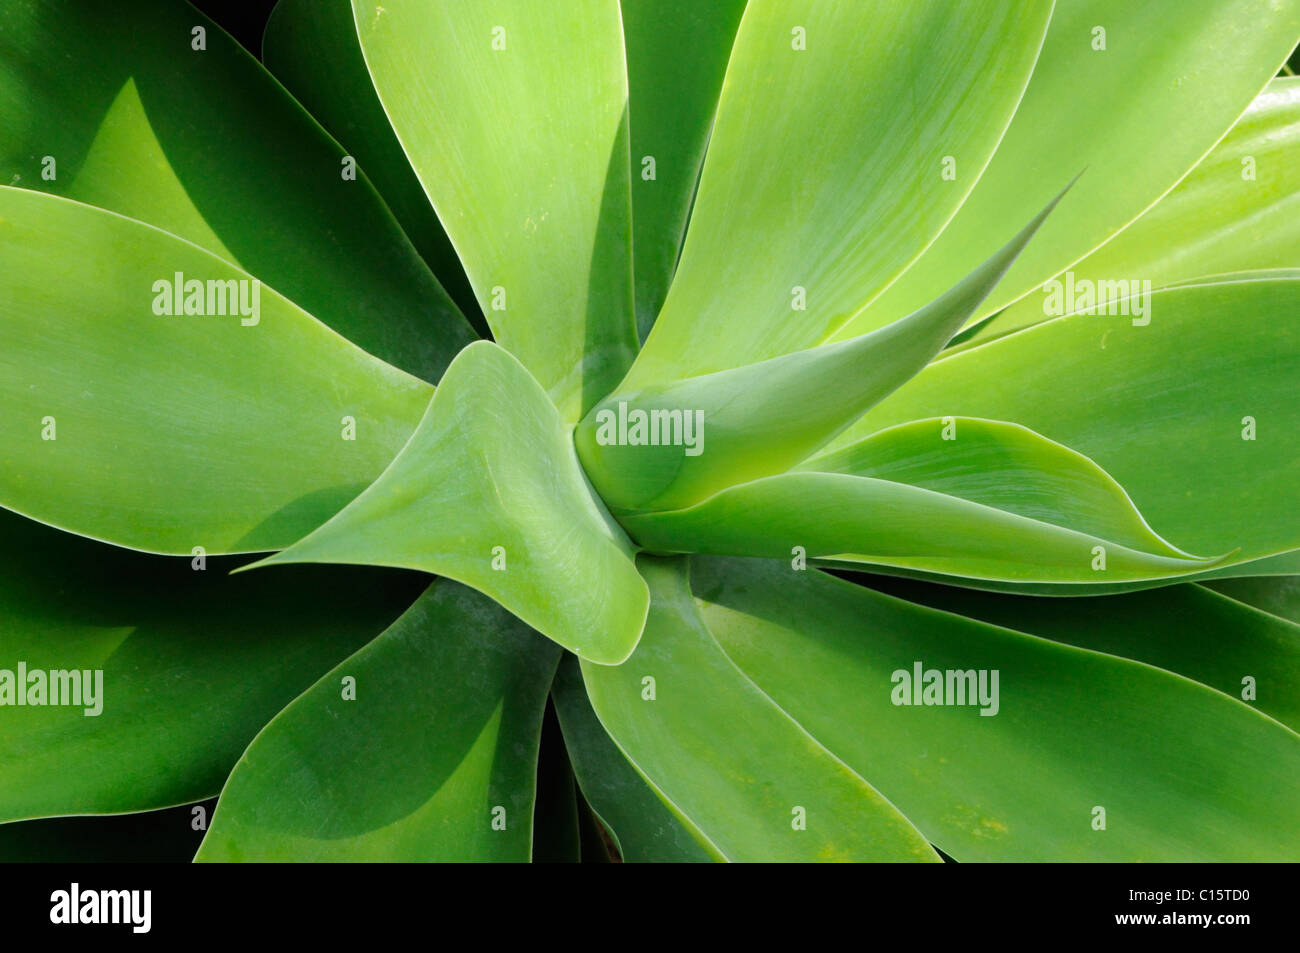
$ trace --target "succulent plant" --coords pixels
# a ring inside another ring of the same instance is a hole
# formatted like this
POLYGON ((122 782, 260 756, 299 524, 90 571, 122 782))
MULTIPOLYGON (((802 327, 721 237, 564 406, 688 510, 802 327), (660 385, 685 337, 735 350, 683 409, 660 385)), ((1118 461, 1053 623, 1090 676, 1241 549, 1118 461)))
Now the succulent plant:
POLYGON ((203 836, 197 860, 1293 860, 1300 856, 1300 325, 1300 80, 1277 76, 1300 37, 1298 0, 381 0, 280 0, 256 58, 190 5, 163 0, 6 0, 0 18, 0 842, 9 859, 96 843, 91 816, 218 802, 155 815, 203 836))

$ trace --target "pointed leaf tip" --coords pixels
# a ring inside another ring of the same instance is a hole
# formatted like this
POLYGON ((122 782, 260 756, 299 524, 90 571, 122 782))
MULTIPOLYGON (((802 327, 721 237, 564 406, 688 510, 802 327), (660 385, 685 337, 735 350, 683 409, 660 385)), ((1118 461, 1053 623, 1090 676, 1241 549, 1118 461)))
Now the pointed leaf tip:
POLYGON ((450 577, 489 595, 535 629, 584 658, 606 665, 622 662, 636 646, 648 610, 649 594, 633 563, 633 546, 586 483, 566 424, 542 388, 517 359, 493 342, 478 341, 464 349, 453 361, 409 442, 384 473, 334 518, 287 549, 242 569, 292 562, 353 563, 415 569, 450 577))
POLYGON ((681 509, 729 487, 784 472, 834 438, 870 408, 920 371, 948 342, 996 285, 1073 185, 1073 180, 1000 251, 933 303, 887 327, 852 340, 826 344, 738 368, 617 392, 601 401, 579 424, 574 439, 586 471, 608 505, 618 514, 681 509))

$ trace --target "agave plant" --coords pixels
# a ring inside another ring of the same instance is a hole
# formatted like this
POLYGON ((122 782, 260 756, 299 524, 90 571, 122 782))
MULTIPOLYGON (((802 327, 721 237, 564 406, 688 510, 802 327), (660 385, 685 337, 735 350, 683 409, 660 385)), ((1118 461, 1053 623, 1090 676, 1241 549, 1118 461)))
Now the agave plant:
POLYGON ((205 806, 157 815, 204 832, 197 860, 530 860, 1046 860, 1296 859, 1300 854, 1300 428, 1295 405, 1300 376, 1300 80, 1275 77, 1300 38, 1300 1, 1239 0, 280 0, 257 59, 191 6, 164 0, 5 0, 0 26, 0 788, 0 853, 31 857, 53 817, 150 812, 220 796, 209 826, 205 806))

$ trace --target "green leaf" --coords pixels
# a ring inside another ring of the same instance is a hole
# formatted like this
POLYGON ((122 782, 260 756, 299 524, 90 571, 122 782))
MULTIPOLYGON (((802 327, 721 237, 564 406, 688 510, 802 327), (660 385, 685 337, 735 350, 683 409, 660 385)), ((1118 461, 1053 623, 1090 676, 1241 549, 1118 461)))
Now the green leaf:
POLYGON ((5 5, 0 50, 5 64, 0 87, 0 184, 50 191, 147 222, 193 242, 251 273, 371 353, 432 381, 473 334, 404 235, 364 175, 344 180, 344 152, 241 47, 188 4, 156 0, 126 0, 108 5, 91 0, 16 0, 5 5), (196 28, 204 29, 204 50, 194 50, 196 28))
MULTIPOLYGON (((303 566, 283 575, 229 577, 230 560, 211 560, 198 572, 190 562, 124 551, 50 529, 16 515, 0 512, 0 669, 16 675, 19 662, 29 671, 72 670, 103 675, 94 704, 15 707, 13 697, 0 706, 0 821, 66 814, 96 814, 151 810, 214 796, 246 745, 270 718, 329 668, 378 634, 419 594, 407 574, 303 566)), ((18 687, 0 675, 0 697, 18 687)))
MULTIPOLYGON (((1300 145, 1300 78, 1275 78, 1214 150, 1177 187, 1120 234, 1071 269, 1076 283, 1091 281, 1101 296, 1108 280, 1150 280, 1156 288, 1186 282, 1199 277, 1248 270, 1241 278, 1260 277, 1259 271, 1300 263, 1300 165, 1293 158, 1300 145)), ((978 341, 1046 320, 1041 295, 1031 294, 980 326, 969 340, 978 341)))
POLYGON ((621 0, 630 96, 630 140, 632 163, 633 237, 636 313, 640 338, 645 338, 661 308, 677 262, 730 51, 747 0, 716 0, 707 4, 693 0, 621 0))
POLYGON ((1191 573, 1215 562, 1195 557, 1176 557, 1136 550, 1100 537, 908 484, 838 473, 796 472, 765 478, 725 490, 699 504, 681 510, 625 516, 621 521, 638 544, 647 551, 781 558, 800 557, 896 567, 970 579, 1066 584, 1146 580, 1191 573))
POLYGON ((387 201, 403 230, 463 313, 486 335, 487 328, 458 258, 391 127, 371 82, 358 39, 350 0, 279 0, 267 23, 262 42, 262 55, 268 69, 344 146, 387 201))
POLYGON ((787 470, 835 436, 873 405, 915 375, 939 352, 998 281, 1061 199, 1059 195, 1004 248, 930 305, 884 329, 847 342, 807 349, 742 367, 616 393, 601 401, 580 424, 574 437, 583 466, 614 513, 674 509, 693 504, 729 486, 787 470), (634 427, 639 414, 651 430, 638 437, 634 427), (708 426, 708 454, 703 441, 708 426))
POLYGON ((1137 592, 1173 584, 1196 583, 1200 584, 1243 577, 1292 575, 1300 571, 1300 550, 1293 550, 1274 556, 1234 563, 1232 553, 1204 562, 1212 568, 1178 574, 1174 577, 1157 577, 1119 581, 1089 581, 1086 591, 1063 591, 1059 583, 1037 583, 1008 580, 963 577, 959 580, 940 573, 893 566, 887 568, 864 565, 860 560, 839 560, 831 558, 809 559, 810 563, 824 569, 887 574, 894 577, 1008 594, 1089 597, 1137 592))
POLYGON ((186 554, 201 546, 210 554, 264 550, 286 546, 319 525, 374 479, 411 436, 433 388, 370 356, 249 275, 208 252, 150 226, 87 205, 32 191, 0 187, 0 404, 0 505, 78 533, 146 551, 186 554), (226 300, 227 314, 156 314, 172 303, 177 274, 241 297, 242 313, 226 300), (350 420, 355 439, 344 439, 350 420))
POLYGON ((636 646, 650 599, 632 561, 633 548, 586 483, 566 426, 537 381, 505 350, 485 340, 471 345, 452 363, 408 444, 375 483, 328 523, 290 548, 254 565, 300 562, 356 563, 418 569, 454 578, 491 596, 534 628, 583 657, 611 665, 623 661, 636 646))
POLYGON ((592 809, 614 838, 624 862, 706 862, 713 860, 634 769, 601 725, 587 695, 577 657, 567 654, 560 664, 552 695, 577 780, 592 809))
MULTIPOLYGON (((1061 861, 1286 860, 1300 850, 1300 807, 1293 793, 1300 764, 1300 737, 1277 722, 1205 686, 1143 664, 1043 640, 880 595, 818 572, 793 572, 787 564, 696 559, 692 570, 703 617, 727 653, 772 699, 837 755, 870 779, 932 842, 958 861, 1002 860, 1061 861), (986 673, 985 699, 992 700, 992 672, 998 672, 997 715, 991 704, 897 705, 918 662, 926 670, 986 673), (1097 807, 1105 809, 1105 830, 1094 829, 1097 807)), ((1065 611, 1078 600, 1058 600, 1065 611)))
POLYGON ((866 580, 871 587, 910 601, 1037 636, 1146 663, 1187 677, 1249 704, 1295 730, 1300 728, 1300 627, 1197 585, 1180 585, 1134 593, 1068 600, 1002 595, 881 577, 866 580), (1250 677, 1253 697, 1243 699, 1244 678, 1250 677))
POLYGON ((214 820, 196 859, 202 861, 331 861, 528 860, 531 856, 538 747, 547 693, 560 652, 483 596, 441 579, 381 636, 336 667, 271 721, 243 754, 222 793, 214 820))
POLYGON ((627 92, 619 8, 616 0, 576 0, 560 5, 524 0, 485 0, 471 4, 352 0, 359 37, 374 84, 392 125, 457 251, 497 342, 515 354, 542 384, 567 420, 576 420, 617 382, 629 365, 637 345, 633 305, 627 92))
POLYGON ((1121 483, 1148 522, 1189 552, 1234 554, 1228 562, 1242 563, 1300 548, 1300 432, 1295 425, 1294 407, 1300 369, 1300 329, 1286 317, 1300 310, 1300 279, 1271 279, 1202 285, 1156 292, 1150 299, 1146 325, 1135 326, 1129 317, 1079 314, 1047 322, 937 361, 877 406, 833 444, 838 447, 895 424, 925 417, 959 415, 1016 421, 1089 457, 1121 483))
MULTIPOLYGON (((873 3, 790 4, 753 0, 739 28, 678 269, 661 314, 624 386, 624 390, 746 365, 821 343, 880 291, 935 238, 974 184, 1016 109, 1041 45, 1052 6, 1050 2, 907 0, 873 3), (958 179, 944 178, 945 156, 958 162, 958 179), (925 37, 924 45, 900 41, 900 37, 925 37)), ((1028 222, 1083 165, 1057 173, 1048 196, 1004 221, 1028 222)), ((950 288, 1015 234, 1009 229, 1003 239, 935 289, 950 288)))
POLYGON ((1091 460, 1020 425, 958 416, 899 424, 837 450, 814 457, 796 468, 801 471, 848 474, 909 484, 1119 543, 1135 550, 1185 558, 1189 555, 1163 540, 1147 525, 1121 486, 1091 460))
POLYGON ((880 327, 930 300, 936 287, 946 287, 1007 240, 1014 228, 1059 189, 1061 178, 1087 166, 1088 173, 1044 230, 1039 242, 1024 256, 982 308, 979 317, 995 313, 1102 245, 1172 189, 1219 141, 1277 71, 1300 37, 1300 1, 1280 0, 1263 5, 1256 0, 1181 0, 1176 4, 1134 3, 1129 0, 1057 0, 1045 43, 1024 98, 991 163, 953 221, 897 283, 836 335, 844 338, 880 327), (1097 28, 1105 29, 1105 50, 1098 50, 1097 28))
POLYGON ((938 859, 927 843, 882 796, 808 734, 732 664, 721 651, 698 614, 688 586, 685 562, 644 558, 637 562, 654 595, 644 637, 632 657, 617 668, 583 662, 582 672, 593 708, 622 751, 711 854, 722 860, 743 861, 885 860, 920 861, 938 859))
POLYGON ((1216 580, 1206 583, 1208 587, 1223 595, 1281 619, 1300 624, 1300 577, 1293 575, 1216 580))

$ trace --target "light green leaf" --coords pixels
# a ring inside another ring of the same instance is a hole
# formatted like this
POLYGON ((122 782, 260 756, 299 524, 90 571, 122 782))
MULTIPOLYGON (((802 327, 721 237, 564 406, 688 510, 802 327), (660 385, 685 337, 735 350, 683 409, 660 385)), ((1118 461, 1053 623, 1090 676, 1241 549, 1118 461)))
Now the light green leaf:
POLYGON ((864 581, 871 587, 909 601, 1034 635, 1142 662, 1180 674, 1243 701, 1294 729, 1300 729, 1300 627, 1195 584, 1176 585, 1136 593, 1067 599, 1002 595, 874 576, 864 581), (1244 678, 1250 678, 1251 697, 1243 699, 1244 678))
POLYGON ((801 471, 848 474, 909 484, 1123 544, 1131 549, 1177 557, 1189 556, 1152 532, 1120 485, 1091 460, 1020 425, 958 416, 899 424, 837 450, 814 457, 796 468, 801 471))
POLYGON ((1055 198, 1005 247, 933 303, 888 327, 847 342, 811 348, 742 367, 612 394, 591 410, 575 432, 575 443, 587 473, 614 513, 674 509, 693 504, 726 487, 787 470, 835 436, 874 404, 915 375, 939 352, 1005 272, 1061 198, 1055 198), (639 414, 643 420, 640 437, 634 428, 639 414), (709 437, 707 455, 704 440, 706 425, 709 437))
MULTIPOLYGON (((1097 307, 1104 307, 1107 281, 1147 280, 1157 287, 1248 269, 1247 276, 1259 278, 1259 271, 1300 264, 1300 164, 1293 159, 1300 146, 1300 77, 1275 78, 1217 147, 1171 192, 1119 235, 1072 268, 1076 289, 1087 280, 1098 293, 1097 307)), ((1034 292, 983 324, 969 340, 978 341, 1046 320, 1043 296, 1034 292)))
POLYGON ((197 244, 254 275, 370 352, 432 382, 473 335, 363 174, 345 180, 344 153, 260 65, 219 28, 187 4, 160 0, 13 0, 6 4, 0 50, 0 184, 48 191, 145 221, 197 244), (203 29, 204 49, 196 51, 194 29, 203 29))
POLYGON ((1230 283, 1245 283, 1269 280, 1291 280, 1300 279, 1300 268, 1283 267, 1277 268, 1258 269, 1199 276, 1175 282, 1168 286, 1181 288, 1230 283))
POLYGON ((486 333, 479 307, 458 258, 393 131, 371 82, 356 31, 350 0, 279 0, 267 23, 262 42, 262 55, 268 69, 343 145, 386 200, 404 231, 463 313, 486 333))
POLYGON ((959 415, 1015 421, 1088 456, 1120 482, 1150 524, 1189 552, 1234 553, 1229 562, 1243 563, 1300 548, 1300 431, 1295 420, 1295 395, 1300 384, 1300 329, 1291 318, 1300 308, 1300 280, 1232 281, 1168 290, 1150 296, 1148 324, 1135 326, 1131 317, 1080 314, 1043 323, 935 362, 876 407, 831 446, 842 446, 885 427, 919 418, 959 415))
POLYGON ((336 667, 270 722, 242 755, 220 797, 214 820, 196 859, 202 861, 524 861, 531 857, 538 746, 547 693, 560 652, 483 596, 441 579, 381 636, 336 667))
POLYGON ((636 311, 640 338, 646 337, 662 305, 681 250, 681 245, 732 44, 747 0, 621 0, 630 96, 630 138, 632 165, 633 235, 636 311))
MULTIPOLYGON (((969 0, 956 6, 946 0, 892 0, 875 3, 788 3, 752 0, 738 32, 677 273, 657 323, 623 386, 625 390, 745 365, 821 343, 881 290, 934 239, 971 189, 1009 122, 1033 68, 1051 12, 1051 0, 969 0), (945 178, 946 156, 957 162, 956 179, 945 178), (899 40, 924 36, 924 45, 899 40)), ((1056 172, 1052 188, 1034 207, 1011 214, 1003 221, 1027 222, 1081 169, 1081 164, 1056 172)), ((931 284, 931 292, 951 287, 1015 234, 1012 230, 947 281, 931 284)))
POLYGON ((1060 179, 1086 166, 1087 174, 1026 254, 981 309, 981 316, 995 313, 1103 244, 1173 188, 1216 144, 1269 81, 1300 38, 1300 3, 1295 0, 1180 0, 1176 3, 1134 3, 1129 0, 1057 0, 1042 53, 1016 115, 978 185, 943 233, 889 291, 838 332, 844 338, 880 327, 930 300, 936 287, 946 287, 1007 240, 1014 228, 1060 188, 1060 179))
POLYGON ((932 861, 938 859, 927 843, 894 807, 792 720, 727 659, 704 625, 691 598, 684 561, 641 559, 638 563, 654 595, 646 631, 634 655, 617 668, 583 662, 582 672, 592 706, 614 741, 680 819, 718 859, 737 861, 812 861, 821 860, 932 861))
POLYGON ((824 559, 924 571, 967 578, 1040 583, 1085 584, 1153 579, 1190 573, 1214 564, 1214 560, 1171 556, 1132 549, 1106 539, 953 496, 901 483, 837 473, 796 472, 765 478, 722 491, 702 503, 681 510, 624 516, 621 521, 638 544, 647 551, 781 558, 824 559))
POLYGON ((617 382, 629 365, 637 345, 633 305, 627 91, 619 8, 616 0, 575 0, 562 4, 539 4, 532 0, 482 0, 473 4, 403 0, 352 0, 360 41, 374 84, 392 125, 457 251, 497 342, 515 354, 542 384, 567 420, 576 420, 617 382))
POLYGON ((332 666, 381 632, 419 593, 418 581, 398 573, 298 566, 291 574, 229 577, 230 560, 211 560, 198 572, 190 560, 168 559, 115 549, 0 511, 0 671, 0 700, 0 821, 57 815, 143 811, 215 796, 245 746, 272 716, 332 666), (49 702, 49 670, 91 672, 78 680, 96 697, 79 705, 15 706, 17 679, 20 662, 30 674, 43 670, 49 702))
POLYGON ((703 617, 730 657, 771 697, 839 757, 861 772, 935 844, 957 860, 1108 861, 1289 860, 1300 850, 1300 805, 1293 794, 1300 765, 1300 737, 1278 723, 1217 691, 1150 666, 1031 637, 883 596, 815 571, 793 572, 787 564, 696 559, 692 570, 703 617), (941 672, 946 693, 948 671, 985 675, 984 704, 901 704, 917 665, 941 672), (996 715, 992 701, 992 672, 998 672, 996 715), (1094 827, 1103 808, 1105 830, 1094 827))
POLYGON ((1235 554, 1228 554, 1216 560, 1206 560, 1209 569, 1177 574, 1177 578, 1164 577, 1108 582, 1089 581, 1086 592, 1068 592, 1062 590, 1059 583, 1030 583, 996 579, 968 578, 955 579, 940 573, 891 566, 887 568, 866 566, 859 561, 824 558, 808 561, 823 569, 876 573, 888 572, 888 576, 938 584, 958 585, 983 591, 1022 595, 1089 597, 1137 592, 1174 584, 1201 583, 1244 577, 1293 575, 1300 571, 1300 550, 1293 550, 1274 556, 1234 563, 1235 554))
POLYGON ((174 236, 111 212, 37 192, 0 187, 0 405, 0 504, 61 528, 137 549, 178 554, 258 551, 287 546, 323 522, 375 478, 409 438, 433 390, 429 385, 371 357, 238 268, 174 236), (158 314, 159 304, 175 305, 173 290, 177 275, 207 284, 200 314, 158 314))
POLYGON ((616 841, 623 862, 706 862, 713 860, 633 768, 602 726, 588 699, 577 658, 569 654, 561 661, 552 696, 579 785, 591 807, 616 841))
POLYGON ((410 442, 380 477, 336 517, 297 544, 255 565, 300 562, 356 563, 418 569, 450 577, 488 594, 537 630, 585 658, 612 664, 623 661, 633 650, 646 616, 649 595, 632 561, 632 546, 587 485, 565 424, 539 384, 513 356, 491 342, 475 342, 453 361, 410 442))

